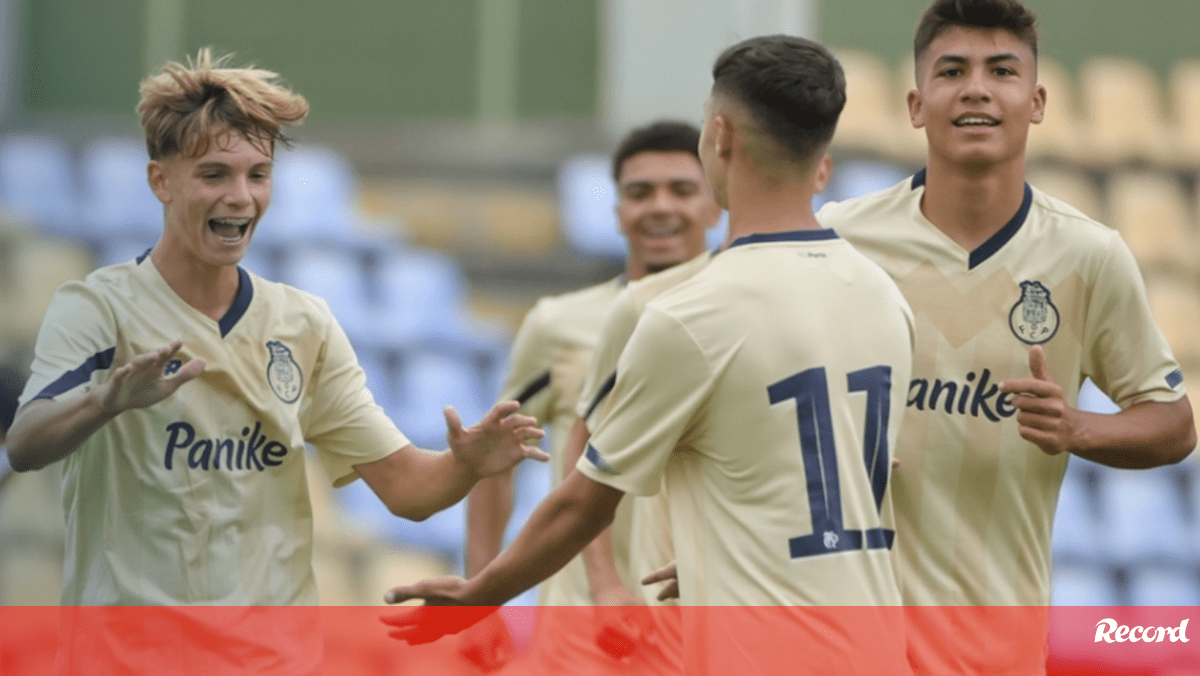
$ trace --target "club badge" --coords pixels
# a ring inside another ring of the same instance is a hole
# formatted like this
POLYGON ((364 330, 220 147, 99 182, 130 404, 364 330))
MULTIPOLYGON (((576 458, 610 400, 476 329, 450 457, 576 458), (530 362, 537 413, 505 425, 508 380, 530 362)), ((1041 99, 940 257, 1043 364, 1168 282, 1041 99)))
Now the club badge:
POLYGON ((303 375, 300 367, 294 359, 290 349, 280 342, 272 340, 267 342, 266 346, 270 353, 270 361, 267 367, 267 380, 272 390, 281 401, 288 404, 293 403, 299 398, 303 384, 303 375))
POLYGON ((1010 327, 1015 336, 1029 345, 1046 343, 1055 335, 1060 323, 1060 316, 1056 307, 1051 301, 1050 291, 1039 281, 1024 281, 1020 283, 1021 298, 1011 309, 1009 319, 1010 327))

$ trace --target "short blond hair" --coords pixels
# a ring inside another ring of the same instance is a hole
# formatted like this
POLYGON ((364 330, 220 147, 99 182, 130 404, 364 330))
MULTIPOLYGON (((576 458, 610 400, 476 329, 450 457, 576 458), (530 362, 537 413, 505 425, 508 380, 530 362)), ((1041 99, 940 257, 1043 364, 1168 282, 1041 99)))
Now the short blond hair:
POLYGON ((195 61, 189 58, 187 65, 176 62, 168 62, 160 72, 143 80, 140 85, 141 98, 137 108, 150 158, 156 160, 182 153, 191 158, 205 153, 214 135, 224 129, 235 131, 268 154, 273 154, 274 143, 290 140, 281 132, 284 126, 299 124, 308 115, 309 105, 302 96, 275 82, 279 78, 276 73, 251 67, 229 69, 230 54, 214 59, 210 47, 200 49, 195 61))

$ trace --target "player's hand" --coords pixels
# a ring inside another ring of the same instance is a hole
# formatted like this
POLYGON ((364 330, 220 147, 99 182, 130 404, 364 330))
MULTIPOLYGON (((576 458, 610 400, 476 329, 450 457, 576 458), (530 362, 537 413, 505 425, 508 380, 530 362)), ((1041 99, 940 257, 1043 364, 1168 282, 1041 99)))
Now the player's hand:
POLYGON ((597 645, 606 653, 615 659, 620 660, 634 653, 638 647, 653 630, 653 624, 649 612, 641 598, 621 584, 594 594, 593 620, 594 634, 597 645))
POLYGON ((139 355, 126 364, 115 370, 108 381, 94 390, 98 407, 106 414, 115 415, 127 410, 148 407, 158 403, 170 396, 183 384, 196 378, 202 374, 206 365, 202 359, 193 359, 171 374, 163 373, 166 366, 182 347, 182 341, 175 342, 156 351, 139 355))
POLYGON ((641 580, 642 585, 649 585, 666 581, 667 583, 659 592, 656 598, 660 601, 679 598, 679 590, 676 564, 673 562, 663 568, 648 575, 641 580))
POLYGON ((514 649, 512 638, 507 625, 499 613, 490 613, 477 623, 463 630, 458 636, 458 648, 461 654, 485 672, 493 671, 505 665, 513 655, 514 649))
POLYGON ((412 585, 393 588, 386 593, 384 599, 386 603, 393 604, 415 599, 423 600, 426 606, 407 608, 394 614, 383 616, 380 620, 396 629, 389 631, 389 636, 415 645, 432 642, 445 635, 457 633, 481 620, 497 608, 493 606, 473 606, 468 599, 468 581, 457 577, 442 577, 423 581, 412 585), (449 609, 438 606, 457 606, 449 609))
POLYGON ((1010 379, 1002 382, 999 386, 1000 391, 1014 394, 1013 405, 1017 410, 1017 420, 1021 437, 1036 445, 1048 455, 1057 455, 1077 448, 1077 431, 1079 427, 1079 411, 1067 405, 1062 388, 1051 378, 1041 346, 1035 345, 1029 348, 1029 366, 1032 377, 1010 379))
POLYGON ((527 443, 541 438, 545 435, 534 418, 518 414, 520 405, 517 401, 499 403, 474 426, 464 429, 457 413, 451 406, 444 410, 447 427, 447 441, 456 458, 481 477, 491 476, 507 470, 525 458, 547 461, 550 457, 538 448, 527 443))

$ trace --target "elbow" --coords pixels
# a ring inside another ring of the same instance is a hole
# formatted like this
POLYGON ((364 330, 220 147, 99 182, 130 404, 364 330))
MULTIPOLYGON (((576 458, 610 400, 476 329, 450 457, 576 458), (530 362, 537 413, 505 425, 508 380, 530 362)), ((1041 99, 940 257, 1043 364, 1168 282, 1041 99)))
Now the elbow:
POLYGON ((41 468, 36 463, 32 455, 26 452, 20 440, 9 437, 7 445, 1 448, 7 453, 7 462, 14 472, 25 472, 35 470, 41 468))
POLYGON ((387 505, 388 510, 392 515, 415 522, 423 522, 429 518, 439 510, 431 509, 424 509, 419 506, 406 503, 394 502, 387 505))

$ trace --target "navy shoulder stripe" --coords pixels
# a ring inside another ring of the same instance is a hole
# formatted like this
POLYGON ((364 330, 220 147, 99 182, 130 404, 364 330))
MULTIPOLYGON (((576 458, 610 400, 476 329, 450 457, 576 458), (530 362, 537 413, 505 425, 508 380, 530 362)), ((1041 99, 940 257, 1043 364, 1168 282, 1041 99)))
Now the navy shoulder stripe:
POLYGON ((77 368, 67 372, 48 385, 33 398, 36 399, 47 399, 55 397, 89 381, 94 371, 107 369, 111 367, 115 354, 115 347, 93 354, 77 368))
POLYGON ((599 405, 614 387, 617 374, 615 370, 602 384, 590 403, 583 417, 585 421, 590 418, 592 414, 599 405))
POLYGON ((531 380, 521 392, 515 398, 522 406, 548 386, 551 382, 551 374, 549 368, 531 380))
POLYGON ((1171 388, 1175 388, 1182 384, 1184 378, 1181 369, 1176 369, 1166 376, 1165 379, 1167 383, 1171 388))

